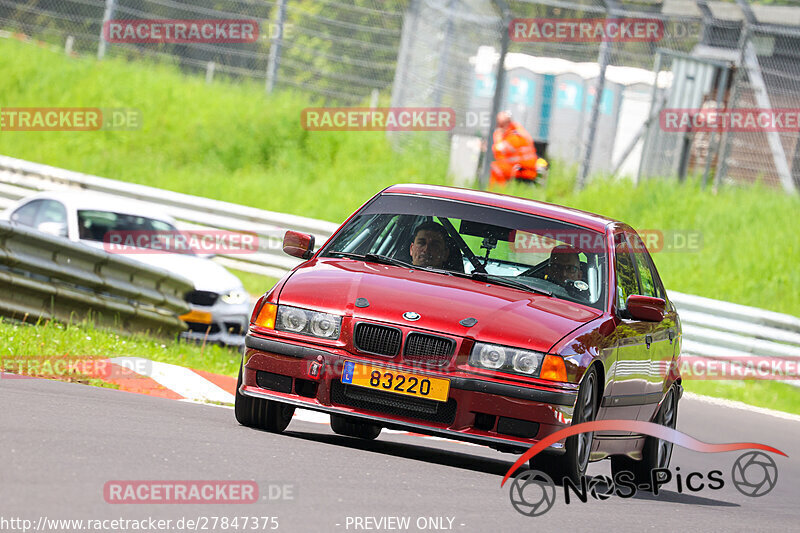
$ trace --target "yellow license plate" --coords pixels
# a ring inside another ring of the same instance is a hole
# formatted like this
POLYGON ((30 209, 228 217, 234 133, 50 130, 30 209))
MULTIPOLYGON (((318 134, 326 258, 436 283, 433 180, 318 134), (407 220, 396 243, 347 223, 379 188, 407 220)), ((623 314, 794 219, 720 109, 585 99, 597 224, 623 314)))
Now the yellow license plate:
POLYGON ((212 317, 211 313, 202 311, 193 310, 188 313, 180 316, 179 318, 186 322, 190 322, 208 324, 212 323, 212 317))
POLYGON ((446 402, 448 398, 449 386, 449 380, 445 379, 423 376, 397 370, 349 361, 345 361, 343 373, 341 379, 342 383, 411 396, 434 400, 442 402, 446 402))

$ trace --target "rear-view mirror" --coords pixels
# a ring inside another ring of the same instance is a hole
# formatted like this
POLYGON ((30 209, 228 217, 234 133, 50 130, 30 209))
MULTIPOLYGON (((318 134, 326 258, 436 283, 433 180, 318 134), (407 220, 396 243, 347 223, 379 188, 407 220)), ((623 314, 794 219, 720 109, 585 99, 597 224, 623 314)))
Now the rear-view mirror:
POLYGON ((627 300, 626 304, 627 310, 631 317, 636 320, 658 322, 663 321, 666 304, 664 299, 639 295, 630 295, 627 300))
POLYGON ((300 232, 289 230, 284 234, 283 245, 283 251, 289 255, 303 259, 307 259, 311 257, 313 253, 315 239, 313 235, 307 234, 300 232))

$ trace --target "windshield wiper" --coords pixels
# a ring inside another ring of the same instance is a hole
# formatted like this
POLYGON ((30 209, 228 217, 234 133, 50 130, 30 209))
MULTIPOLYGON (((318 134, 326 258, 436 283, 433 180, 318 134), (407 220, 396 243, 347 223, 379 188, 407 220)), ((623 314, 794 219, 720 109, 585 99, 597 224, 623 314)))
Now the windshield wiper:
POLYGON ((486 281, 497 284, 530 292, 536 292, 548 296, 552 296, 552 292, 547 290, 538 288, 500 276, 488 274, 481 272, 473 272, 467 276, 480 281, 486 281))
POLYGON ((353 259, 364 260, 367 258, 363 254, 359 254, 355 253, 339 251, 331 251, 325 256, 338 257, 343 257, 353 259))
POLYGON ((328 254, 332 256, 337 256, 366 261, 373 262, 414 269, 427 269, 424 267, 420 267, 404 261, 387 256, 372 253, 362 254, 348 252, 334 251, 328 254))
POLYGON ((407 262, 391 257, 379 254, 367 253, 364 257, 369 261, 398 266, 406 268, 416 269, 425 268, 423 267, 419 267, 407 262))

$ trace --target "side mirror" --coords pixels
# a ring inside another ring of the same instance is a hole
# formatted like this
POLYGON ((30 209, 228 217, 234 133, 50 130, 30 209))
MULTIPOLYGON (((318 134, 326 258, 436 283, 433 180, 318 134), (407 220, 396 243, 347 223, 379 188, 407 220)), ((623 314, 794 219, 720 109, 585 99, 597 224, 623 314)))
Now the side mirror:
POLYGON ((313 235, 307 234, 300 232, 289 230, 284 234, 283 245, 283 251, 289 255, 303 259, 309 259, 313 254, 315 239, 313 235))
POLYGON ((666 303, 664 299, 639 295, 630 295, 627 300, 626 304, 627 310, 631 317, 636 320, 656 322, 661 322, 664 318, 664 314, 666 307, 666 303))
POLYGON ((45 233, 59 237, 67 237, 67 227, 65 223, 59 222, 43 222, 38 225, 36 229, 41 232, 45 233))

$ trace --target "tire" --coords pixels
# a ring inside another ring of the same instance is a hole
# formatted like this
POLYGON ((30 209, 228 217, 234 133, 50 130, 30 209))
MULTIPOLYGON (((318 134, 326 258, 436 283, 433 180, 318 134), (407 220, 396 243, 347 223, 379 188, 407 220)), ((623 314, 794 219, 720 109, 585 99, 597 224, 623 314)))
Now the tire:
MULTIPOLYGON (((563 484, 563 478, 568 478, 577 485, 587 469, 593 440, 593 432, 571 436, 566 439, 565 453, 557 456, 553 455, 539 454, 530 460, 529 468, 543 471, 549 475, 557 485, 563 484)), ((579 391, 572 423, 573 425, 594 420, 597 414, 598 382, 597 370, 592 366, 584 377, 579 391)))
POLYGON ((242 384, 242 367, 240 365, 235 394, 235 416, 238 423, 244 426, 253 427, 252 414, 252 405, 254 398, 242 395, 240 391, 242 384))
POLYGON ((331 428, 336 434, 359 438, 367 440, 373 440, 377 438, 381 432, 382 428, 380 425, 360 421, 353 418, 340 415, 330 414, 331 424, 331 428))
POLYGON ((242 384, 242 368, 240 364, 235 397, 235 418, 242 425, 275 433, 281 433, 287 428, 295 411, 295 407, 284 403, 242 395, 239 391, 242 384))
MULTIPOLYGON (((670 463, 673 443, 656 438, 647 436, 642 452, 643 458, 639 461, 634 460, 627 456, 611 456, 612 477, 623 471, 631 472, 634 477, 634 482, 637 486, 642 485, 648 485, 652 483, 651 474, 652 470, 658 468, 667 468, 670 463)), ((677 423, 678 395, 675 387, 671 387, 665 396, 664 400, 653 422, 674 429, 677 423)))

